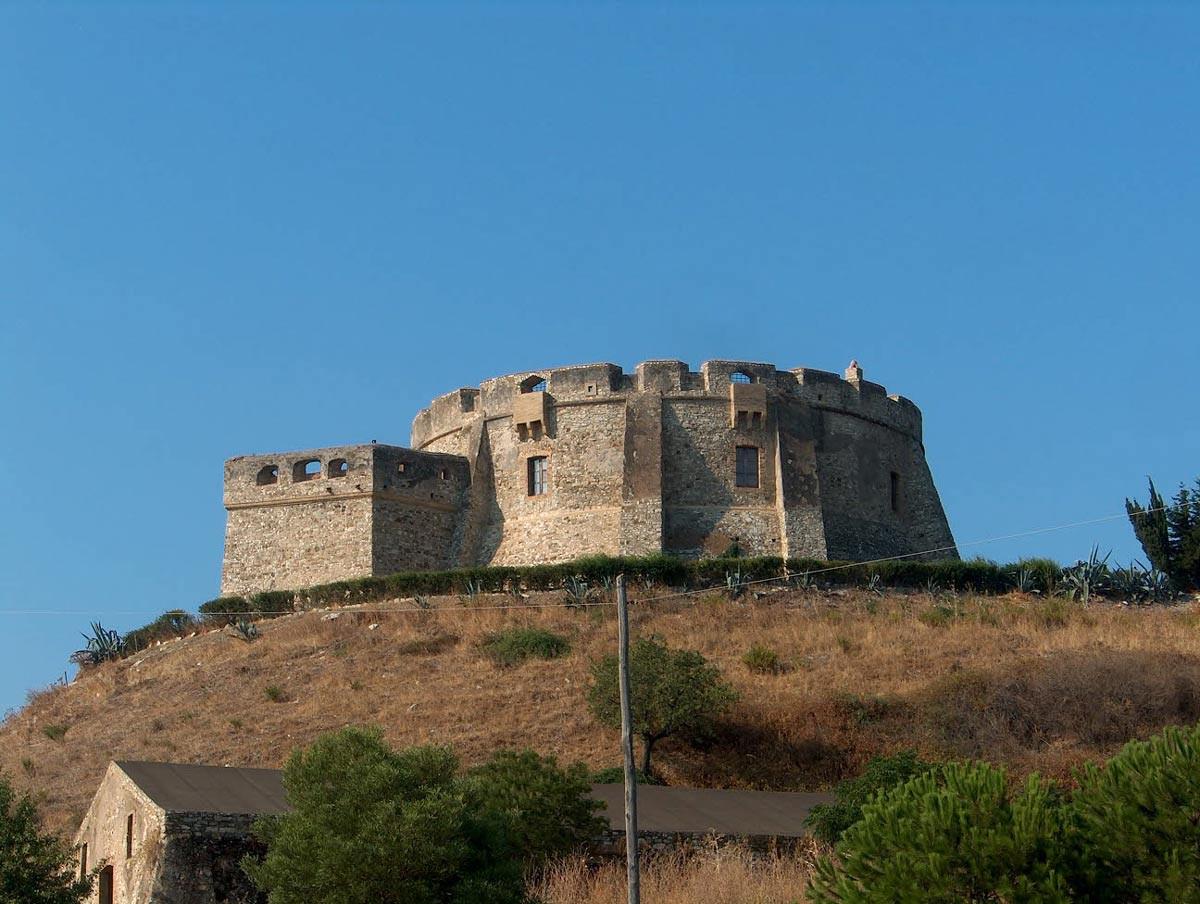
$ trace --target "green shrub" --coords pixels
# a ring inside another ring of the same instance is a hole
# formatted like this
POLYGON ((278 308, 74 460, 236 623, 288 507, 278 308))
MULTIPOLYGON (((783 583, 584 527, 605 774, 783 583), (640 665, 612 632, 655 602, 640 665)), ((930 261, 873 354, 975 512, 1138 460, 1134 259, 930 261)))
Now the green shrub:
POLYGON ((829 844, 835 844, 846 830, 861 818, 863 807, 879 795, 935 768, 934 764, 923 761, 912 751, 902 751, 893 755, 876 757, 869 762, 860 776, 840 782, 833 790, 835 803, 814 806, 805 822, 816 838, 829 844))
POLYGON ((493 814, 504 826, 506 840, 519 858, 528 864, 539 864, 554 856, 567 854, 599 836, 608 823, 596 813, 603 805, 589 796, 590 780, 586 766, 578 763, 561 769, 553 757, 542 758, 529 749, 522 752, 501 751, 485 764, 469 771, 465 784, 468 798, 477 812, 493 814))
POLYGON ((272 618, 295 611, 295 593, 291 591, 264 591, 253 594, 248 598, 249 610, 257 618, 272 618))
POLYGON ((978 763, 947 765, 919 775, 863 805, 861 818, 843 832, 835 856, 818 860, 808 891, 812 904, 892 904, 896 902, 923 902, 927 904, 960 904, 966 902, 1066 902, 1071 899, 1061 866, 1065 813, 1051 789, 1034 775, 1010 798, 1004 771, 978 763))
POLYGON ((68 730, 69 726, 65 724, 46 724, 42 730, 44 735, 49 739, 53 741, 61 741, 65 736, 68 730))
POLYGON ((284 702, 287 698, 285 691, 278 685, 273 684, 267 686, 264 690, 266 697, 274 703, 284 702))
POLYGON ((742 658, 742 662, 749 671, 760 674, 780 674, 785 670, 782 662, 776 651, 759 643, 754 643, 742 658))
POLYGON ((147 648, 156 642, 181 637, 197 628, 197 621, 191 614, 183 610, 170 610, 146 625, 128 632, 125 636, 125 652, 127 656, 147 648))
POLYGON ((80 876, 77 856, 70 846, 55 833, 43 831, 35 799, 28 794, 15 792, 7 776, 0 774, 0 900, 16 904, 79 904, 90 896, 94 876, 80 876))
POLYGON ((1130 742, 1101 769, 1090 765, 1082 771, 1072 805, 1078 836, 1075 872, 1079 900, 1098 902, 1200 902, 1200 728, 1196 727, 1170 728, 1147 741, 1130 742))
POLYGON ((251 610, 249 602, 243 596, 223 596, 203 603, 199 607, 199 612, 206 623, 212 625, 219 625, 234 624, 238 618, 251 610))
POLYGON ((509 629, 489 635, 480 647, 499 666, 515 666, 530 658, 553 659, 566 655, 570 649, 570 644, 566 638, 544 629, 534 627, 509 629))

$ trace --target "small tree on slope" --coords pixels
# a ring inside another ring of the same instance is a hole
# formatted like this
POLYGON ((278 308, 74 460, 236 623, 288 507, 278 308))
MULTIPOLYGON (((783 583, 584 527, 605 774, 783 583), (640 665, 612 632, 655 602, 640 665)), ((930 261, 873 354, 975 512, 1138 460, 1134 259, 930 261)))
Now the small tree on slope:
MULTIPOLYGON (((638 638, 631 646, 629 667, 633 729, 643 742, 642 773, 650 775, 652 747, 661 739, 677 734, 704 732, 738 698, 734 689, 722 679, 719 670, 708 663, 699 652, 669 649, 658 637, 638 638)), ((592 669, 593 684, 588 693, 589 704, 595 717, 604 724, 618 729, 621 723, 617 656, 610 655, 594 663, 592 669)))

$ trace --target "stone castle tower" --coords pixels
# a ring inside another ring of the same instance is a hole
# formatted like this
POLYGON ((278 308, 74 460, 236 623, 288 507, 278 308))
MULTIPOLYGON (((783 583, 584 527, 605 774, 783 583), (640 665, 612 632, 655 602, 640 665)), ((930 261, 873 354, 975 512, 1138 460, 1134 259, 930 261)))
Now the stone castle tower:
POLYGON ((735 544, 743 554, 856 560, 937 550, 939 558, 957 556, 947 520, 925 459, 920 411, 913 403, 866 380, 855 362, 843 376, 813 369, 778 370, 770 364, 709 360, 695 373, 680 361, 649 361, 627 374, 613 364, 580 365, 504 376, 439 397, 412 422, 411 448, 372 444, 232 458, 225 465, 225 506, 228 512, 222 593, 288 589, 364 575, 491 564, 530 564, 568 560, 587 554, 640 555, 662 551, 683 556, 717 555, 735 544))

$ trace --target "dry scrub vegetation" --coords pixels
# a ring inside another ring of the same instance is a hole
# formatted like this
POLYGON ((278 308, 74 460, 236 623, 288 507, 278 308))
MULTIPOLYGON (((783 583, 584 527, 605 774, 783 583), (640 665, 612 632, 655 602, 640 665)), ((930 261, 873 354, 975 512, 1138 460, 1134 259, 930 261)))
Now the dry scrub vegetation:
MULTIPOLYGON (((641 871, 642 900, 656 904, 791 904, 802 900, 810 871, 810 858, 804 855, 766 857, 756 857, 744 850, 730 849, 701 854, 686 858, 678 856, 659 856, 649 861, 641 871)), ((532 888, 535 898, 548 904, 622 904, 626 901, 625 862, 609 861, 594 869, 580 861, 567 861, 552 866, 532 888)))
MULTIPOLYGON (((1109 756, 1130 738, 1147 736, 1168 724, 1200 721, 1200 632, 1191 607, 1133 609, 1096 605, 1089 609, 1031 597, 960 597, 950 602, 922 595, 788 591, 732 603, 719 593, 633 608, 634 632, 661 634, 672 646, 695 648, 720 666, 742 695, 716 735, 697 747, 673 738, 656 749, 656 767, 670 784, 817 790, 855 773, 874 755, 912 746, 927 758, 977 756, 1008 765, 1017 774, 1035 770, 1062 778, 1084 759, 1109 756), (777 652, 780 669, 753 673, 742 660, 755 643, 777 652)), ((38 691, 0 726, 0 765, 20 786, 40 792, 50 826, 72 833, 110 759, 136 759, 279 767, 291 749, 347 724, 379 724, 392 744, 448 743, 471 765, 503 747, 526 748, 600 768, 618 763, 616 734, 595 724, 584 703, 589 661, 613 648, 616 633, 612 608, 486 610, 512 597, 436 598, 430 611, 398 612, 345 608, 332 620, 317 611, 263 622, 253 644, 217 631, 165 644, 123 660, 88 669, 73 685, 38 691), (513 625, 546 628, 568 637, 572 649, 562 658, 499 667, 479 647, 488 634, 513 625)), ((591 900, 604 900, 604 871, 588 880, 591 900)), ((563 601, 547 593, 529 603, 563 601)), ((766 890, 756 900, 775 901, 766 890)))

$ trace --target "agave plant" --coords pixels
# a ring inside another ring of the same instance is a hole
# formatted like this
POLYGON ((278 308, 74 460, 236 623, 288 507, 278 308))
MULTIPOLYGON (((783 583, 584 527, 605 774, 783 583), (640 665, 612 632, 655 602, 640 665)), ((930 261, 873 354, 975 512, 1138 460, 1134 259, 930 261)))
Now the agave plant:
POLYGON ((740 570, 730 572, 726 572, 725 579, 726 587, 731 599, 737 599, 744 593, 748 582, 743 577, 740 570))
POLYGON ((1103 591, 1108 585, 1111 573, 1107 563, 1112 551, 1100 557, 1097 546, 1093 546, 1088 559, 1077 563, 1064 569, 1062 577, 1065 593, 1070 599, 1079 601, 1086 606, 1093 594, 1103 591))
POLYGON ((103 662, 121 658, 125 651, 125 641, 121 634, 115 630, 105 629, 99 621, 91 623, 91 635, 82 634, 86 644, 85 648, 77 651, 70 656, 70 661, 80 665, 97 665, 103 662))
POLYGON ((590 591, 588 582, 580 576, 569 576, 564 583, 564 588, 567 598, 567 608, 583 607, 587 602, 590 591))
POLYGON ((248 618, 243 616, 232 626, 237 635, 248 642, 253 642, 259 635, 259 631, 255 623, 248 618))
POLYGON ((1013 584, 1013 588, 1020 593, 1032 594, 1037 592, 1037 575, 1032 569, 1022 566, 1020 566, 1010 573, 1009 577, 1013 584))

